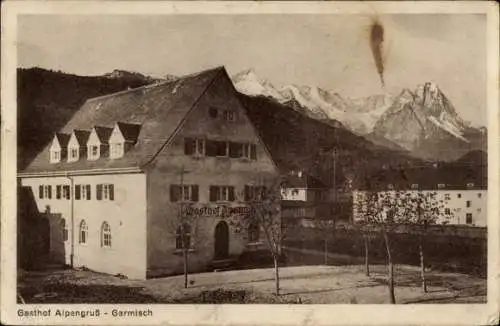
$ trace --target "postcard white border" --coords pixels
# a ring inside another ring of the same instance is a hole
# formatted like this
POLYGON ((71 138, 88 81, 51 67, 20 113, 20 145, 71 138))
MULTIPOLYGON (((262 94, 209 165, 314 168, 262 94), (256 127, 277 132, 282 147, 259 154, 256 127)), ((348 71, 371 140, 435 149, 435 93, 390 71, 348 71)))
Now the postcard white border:
POLYGON ((1 302, 0 317, 3 324, 65 324, 107 325, 124 324, 150 325, 155 324, 184 325, 362 325, 402 325, 415 324, 438 325, 481 325, 498 323, 500 305, 499 294, 500 265, 499 261, 499 211, 498 207, 499 189, 499 154, 500 144, 499 119, 499 56, 498 5, 493 2, 312 2, 213 2, 105 1, 9 1, 2 3, 2 36, 1 97, 2 101, 1 158, 1 302), (447 13, 451 14, 470 13, 487 13, 488 71, 488 156, 489 160, 488 207, 488 304, 401 305, 178 305, 23 305, 23 308, 52 306, 64 308, 83 309, 120 307, 127 308, 146 306, 153 310, 154 318, 122 318, 104 317, 98 320, 90 318, 58 319, 54 318, 24 319, 17 318, 16 289, 16 142, 16 36, 17 16, 23 14, 132 14, 137 15, 160 14, 291 14, 295 13, 328 14, 344 14, 447 13))

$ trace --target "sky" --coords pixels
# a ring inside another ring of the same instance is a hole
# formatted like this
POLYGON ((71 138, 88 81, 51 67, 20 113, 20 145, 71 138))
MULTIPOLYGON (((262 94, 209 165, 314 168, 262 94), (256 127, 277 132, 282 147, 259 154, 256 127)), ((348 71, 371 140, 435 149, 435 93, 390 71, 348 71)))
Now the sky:
POLYGON ((396 95, 404 88, 415 89, 417 85, 430 81, 436 83, 453 104, 461 117, 475 125, 486 125, 486 16, 478 14, 408 14, 384 15, 377 17, 362 15, 318 14, 185 15, 22 15, 18 21, 18 66, 26 68, 36 66, 81 75, 100 75, 118 68, 156 76, 189 74, 224 64, 230 75, 252 68, 261 79, 266 79, 278 87, 288 84, 311 85, 334 91, 346 97, 358 97, 386 93, 396 95), (370 47, 370 24, 377 18, 385 29, 383 47, 385 88, 382 88, 370 47))

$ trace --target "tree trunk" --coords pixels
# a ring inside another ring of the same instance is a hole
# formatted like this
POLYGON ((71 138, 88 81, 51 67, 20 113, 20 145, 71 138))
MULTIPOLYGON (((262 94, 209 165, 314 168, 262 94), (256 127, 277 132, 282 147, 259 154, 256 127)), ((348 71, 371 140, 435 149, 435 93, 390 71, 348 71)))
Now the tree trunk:
POLYGON ((183 252, 184 268, 184 288, 188 288, 188 250, 187 248, 183 248, 183 252))
POLYGON ((273 255, 274 264, 275 270, 275 277, 276 291, 276 295, 280 296, 280 292, 279 275, 278 257, 277 255, 273 255))
POLYGON ((391 305, 396 303, 394 289, 394 273, 392 257, 390 247, 389 237, 386 231, 386 230, 381 231, 383 232, 384 240, 386 248, 388 265, 388 285, 389 291, 390 301, 391 305))
POLYGON ((424 260, 423 241, 422 237, 419 237, 419 250, 420 258, 421 278, 421 282, 422 290, 425 294, 427 291, 427 289, 425 275, 425 264, 424 260))
POLYGON ((365 235, 364 238, 365 257, 365 272, 366 276, 370 276, 369 261, 369 241, 368 236, 365 235))

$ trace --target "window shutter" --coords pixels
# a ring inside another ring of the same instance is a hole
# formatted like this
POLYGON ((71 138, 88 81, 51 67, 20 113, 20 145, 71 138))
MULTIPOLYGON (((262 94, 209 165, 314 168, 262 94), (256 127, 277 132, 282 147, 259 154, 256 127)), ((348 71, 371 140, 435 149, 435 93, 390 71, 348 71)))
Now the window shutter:
POLYGON ((48 187, 48 198, 51 199, 52 197, 52 189, 50 184, 48 187))
POLYGON ((43 189, 43 185, 40 185, 39 188, 39 198, 42 199, 44 198, 43 189))
POLYGON ((187 155, 193 155, 195 150, 195 143, 194 139, 190 138, 185 138, 184 141, 184 154, 187 155))
POLYGON ((229 201, 233 201, 235 200, 234 187, 228 187, 228 197, 229 201))
POLYGON ((199 186, 197 185, 193 185, 192 188, 192 196, 191 200, 196 202, 199 201, 199 186))
POLYGON ((81 196, 81 185, 76 185, 75 188, 75 198, 76 200, 80 200, 81 196))
POLYGON ((245 185, 244 188, 244 200, 246 201, 250 201, 250 193, 249 195, 250 187, 247 185, 245 185))
POLYGON ((180 186, 176 185, 170 185, 170 200, 171 202, 175 202, 179 201, 181 193, 181 189, 180 186))
POLYGON ((114 184, 109 184, 109 188, 108 186, 109 192, 109 199, 113 201, 114 199, 114 184))
POLYGON ((255 144, 251 144, 250 149, 250 153, 251 159, 255 160, 257 159, 256 150, 256 146, 255 144))
POLYGON ((61 197, 61 185, 57 185, 56 188, 56 199, 60 199, 61 197))
POLYGON ((86 185, 86 196, 87 200, 91 200, 91 187, 90 185, 86 185))
POLYGON ((209 199, 212 203, 213 202, 217 201, 217 195, 218 187, 214 186, 210 186, 209 191, 209 199))
POLYGON ((96 199, 98 200, 102 200, 102 196, 103 186, 102 184, 98 184, 96 187, 96 199))

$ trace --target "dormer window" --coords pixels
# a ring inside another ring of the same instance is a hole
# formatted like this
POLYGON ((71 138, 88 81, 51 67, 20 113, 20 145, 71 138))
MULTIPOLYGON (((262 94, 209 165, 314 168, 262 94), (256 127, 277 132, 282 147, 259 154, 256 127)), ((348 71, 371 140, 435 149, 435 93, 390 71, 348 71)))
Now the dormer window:
POLYGON ((77 147, 72 147, 74 148, 70 148, 69 151, 70 154, 68 160, 70 162, 77 161, 79 158, 79 148, 77 147))
POLYGON ((109 138, 109 143, 110 159, 116 159, 124 156, 126 152, 134 146, 137 141, 139 134, 141 126, 137 124, 131 124, 127 123, 117 122, 115 126, 112 130, 111 134, 109 138))
POLYGON ((87 150, 87 142, 89 138, 90 132, 85 130, 77 130, 75 129, 71 135, 68 144, 68 162, 73 162, 78 161, 81 157, 85 157, 87 150))
POLYGON ((88 145, 88 159, 91 160, 95 160, 99 158, 100 154, 99 146, 97 145, 88 145))
POLYGON ((50 162, 52 163, 56 163, 60 162, 60 154, 61 154, 60 150, 51 150, 50 153, 50 162))
POLYGON ((105 157, 109 151, 109 140, 111 136, 113 129, 111 128, 99 126, 94 126, 89 136, 87 143, 87 160, 96 160, 101 157, 105 157))
POLYGON ((124 154, 124 148, 123 143, 113 143, 111 144, 110 145, 110 157, 113 158, 118 158, 123 156, 124 154))
POLYGON ((59 163, 66 154, 67 152, 67 148, 70 137, 70 135, 61 133, 56 133, 54 137, 51 145, 49 151, 49 159, 50 163, 59 163))

